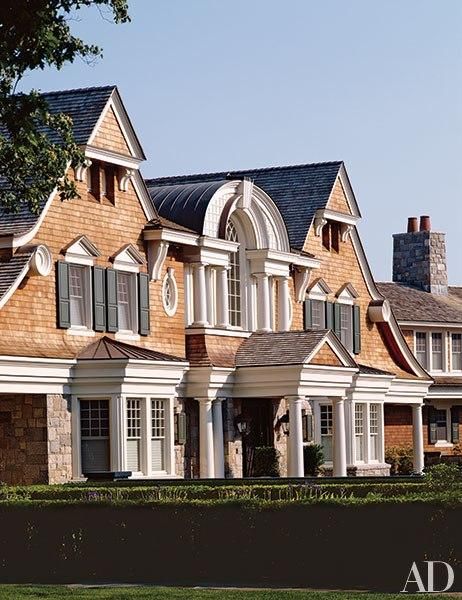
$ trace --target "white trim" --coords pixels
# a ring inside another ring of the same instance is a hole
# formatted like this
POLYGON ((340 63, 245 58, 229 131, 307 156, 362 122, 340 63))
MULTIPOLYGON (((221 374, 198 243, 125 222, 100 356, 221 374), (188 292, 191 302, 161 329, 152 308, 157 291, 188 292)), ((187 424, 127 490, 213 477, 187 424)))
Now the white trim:
POLYGON ((21 283, 27 274, 29 270, 32 257, 32 255, 25 265, 16 279, 5 294, 0 298, 0 308, 2 308, 8 301, 14 293, 21 283))
POLYGON ((85 235, 81 235, 70 243, 65 249, 64 260, 69 263, 88 266, 93 266, 96 258, 102 255, 100 252, 85 235))
POLYGON ((113 268, 120 271, 125 271, 135 273, 140 273, 140 266, 146 264, 145 260, 134 244, 128 244, 119 250, 117 254, 114 255, 113 260, 113 268))
POLYGON ((162 286, 161 291, 162 302, 163 308, 166 314, 170 317, 175 316, 178 306, 178 287, 174 273, 174 269, 171 267, 169 267, 164 277, 162 286), (171 306, 167 306, 165 298, 165 289, 168 281, 171 287, 171 292, 173 295, 173 301, 171 306))
POLYGON ((462 330, 462 323, 453 322, 423 321, 409 321, 399 320, 399 325, 404 329, 417 327, 422 329, 427 328, 452 329, 458 330, 458 331, 462 330))
POLYGON ((99 147, 92 146, 88 144, 81 148, 85 152, 85 156, 89 159, 95 159, 103 162, 112 164, 129 169, 138 170, 139 166, 143 159, 128 157, 125 155, 99 147))

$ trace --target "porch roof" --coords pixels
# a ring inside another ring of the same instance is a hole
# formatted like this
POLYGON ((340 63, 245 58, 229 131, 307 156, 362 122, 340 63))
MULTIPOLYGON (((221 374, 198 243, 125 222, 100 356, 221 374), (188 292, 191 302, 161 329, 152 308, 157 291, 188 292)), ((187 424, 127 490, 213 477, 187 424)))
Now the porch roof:
POLYGON ((153 350, 148 348, 132 345, 112 339, 107 336, 103 336, 82 350, 76 358, 80 360, 114 360, 127 359, 153 361, 186 362, 185 359, 153 350))

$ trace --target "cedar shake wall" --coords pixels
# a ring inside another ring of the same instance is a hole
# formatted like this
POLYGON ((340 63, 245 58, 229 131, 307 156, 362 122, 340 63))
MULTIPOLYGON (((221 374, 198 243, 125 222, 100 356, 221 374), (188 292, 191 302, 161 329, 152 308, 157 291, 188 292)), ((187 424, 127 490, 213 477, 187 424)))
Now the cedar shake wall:
POLYGON ((17 395, 0 395, 0 481, 13 485, 48 483, 60 483, 70 480, 72 475, 71 451, 70 414, 68 399, 59 395, 17 394, 17 395))

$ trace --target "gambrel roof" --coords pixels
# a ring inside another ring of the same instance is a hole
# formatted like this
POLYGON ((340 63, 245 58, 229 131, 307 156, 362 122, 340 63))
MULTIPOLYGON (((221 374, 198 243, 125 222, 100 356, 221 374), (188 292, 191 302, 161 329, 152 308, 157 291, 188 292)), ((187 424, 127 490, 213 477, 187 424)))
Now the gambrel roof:
POLYGON ((204 184, 215 185, 222 184, 227 180, 238 180, 248 178, 267 193, 275 203, 281 213, 287 227, 291 247, 299 250, 303 249, 307 234, 317 210, 325 209, 338 175, 342 172, 346 175, 342 161, 333 162, 317 163, 235 171, 155 178, 146 180, 146 184, 156 207, 160 215, 186 226, 194 228, 191 222, 187 222, 188 215, 183 215, 183 220, 178 221, 177 211, 171 214, 171 203, 166 203, 167 194, 184 189, 183 195, 189 190, 194 191, 196 202, 199 207, 201 201, 200 192, 207 189, 204 184))

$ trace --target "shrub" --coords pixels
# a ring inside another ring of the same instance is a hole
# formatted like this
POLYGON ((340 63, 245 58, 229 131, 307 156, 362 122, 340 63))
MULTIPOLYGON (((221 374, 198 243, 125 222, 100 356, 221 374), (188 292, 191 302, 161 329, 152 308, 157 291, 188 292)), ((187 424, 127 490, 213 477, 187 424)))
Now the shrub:
POLYGON ((386 449, 385 457, 385 461, 391 465, 390 474, 393 475, 408 475, 413 473, 413 449, 409 446, 394 446, 386 449))
POLYGON ((454 491, 462 484, 462 472, 459 466, 455 464, 449 464, 442 463, 429 467, 427 473, 428 475, 426 481, 430 489, 440 492, 441 491, 445 491, 449 492, 454 491))
POLYGON ((260 477, 264 476, 273 477, 280 477, 279 462, 280 453, 273 447, 261 446, 263 447, 256 447, 254 451, 253 472, 253 477, 260 477))
POLYGON ((321 445, 311 444, 304 446, 304 471, 305 475, 312 476, 316 476, 320 473, 320 468, 324 461, 324 456, 323 449, 321 445))

